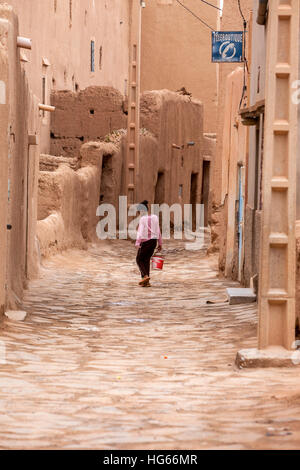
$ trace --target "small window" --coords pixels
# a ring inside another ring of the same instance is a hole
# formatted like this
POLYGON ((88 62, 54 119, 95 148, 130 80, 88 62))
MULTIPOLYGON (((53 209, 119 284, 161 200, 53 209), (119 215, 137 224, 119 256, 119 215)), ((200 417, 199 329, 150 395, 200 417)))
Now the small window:
POLYGON ((95 72, 95 42, 93 39, 91 42, 91 72, 95 72))
POLYGON ((179 185, 179 197, 182 198, 183 192, 183 185, 179 185))
POLYGON ((103 48, 101 45, 99 52, 99 69, 102 70, 102 62, 103 52, 103 48))
POLYGON ((261 72, 261 68, 259 65, 258 69, 257 80, 257 94, 261 93, 260 92, 260 86, 261 72))

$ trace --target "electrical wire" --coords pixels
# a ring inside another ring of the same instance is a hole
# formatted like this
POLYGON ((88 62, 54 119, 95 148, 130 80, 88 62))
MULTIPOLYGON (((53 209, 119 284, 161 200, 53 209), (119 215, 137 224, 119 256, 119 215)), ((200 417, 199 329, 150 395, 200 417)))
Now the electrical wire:
POLYGON ((244 30, 243 35, 243 57, 244 69, 243 86, 242 97, 241 97, 239 109, 241 108, 244 97, 247 90, 246 79, 246 69, 248 74, 249 74, 248 61, 246 57, 246 40, 247 26, 247 22, 243 13, 241 6, 240 0, 237 0, 238 4, 239 11, 243 21, 243 26, 244 30))
POLYGON ((240 0, 238 0, 238 5, 240 13, 244 23, 248 23, 247 22, 244 16, 243 12, 241 8, 240 0))
POLYGON ((199 0, 206 4, 214 8, 220 10, 218 11, 222 11, 222 9, 216 6, 205 0, 199 0))
POLYGON ((214 29, 198 16, 191 10, 178 0, 175 1, 191 14, 204 25, 210 29, 212 31, 214 31, 214 29))

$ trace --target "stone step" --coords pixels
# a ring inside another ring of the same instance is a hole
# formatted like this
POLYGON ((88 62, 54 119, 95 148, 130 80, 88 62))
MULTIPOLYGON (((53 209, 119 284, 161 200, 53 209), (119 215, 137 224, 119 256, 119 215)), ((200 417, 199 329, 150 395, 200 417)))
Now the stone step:
POLYGON ((256 295, 253 290, 254 289, 248 288, 227 288, 227 293, 229 300, 229 304, 232 305, 251 303, 256 302, 256 295))

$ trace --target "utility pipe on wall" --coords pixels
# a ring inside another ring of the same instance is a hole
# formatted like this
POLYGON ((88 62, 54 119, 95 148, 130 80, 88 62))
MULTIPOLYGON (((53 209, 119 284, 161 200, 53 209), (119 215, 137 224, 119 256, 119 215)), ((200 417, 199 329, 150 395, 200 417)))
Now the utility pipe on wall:
POLYGON ((268 0, 259 0, 258 13, 257 19, 257 23, 260 25, 265 25, 266 21, 266 16, 268 4, 268 0))
POLYGON ((31 39, 23 37, 18 36, 17 39, 17 47, 26 49, 31 50, 32 48, 32 43, 31 39))
POLYGON ((39 109, 43 111, 49 112, 53 112, 57 109, 55 107, 48 105, 43 104, 39 104, 39 109))

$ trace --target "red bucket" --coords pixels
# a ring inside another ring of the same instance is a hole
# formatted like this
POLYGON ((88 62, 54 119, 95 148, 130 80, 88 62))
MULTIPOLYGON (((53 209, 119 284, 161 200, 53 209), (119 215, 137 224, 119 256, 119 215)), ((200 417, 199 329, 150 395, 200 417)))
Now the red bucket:
POLYGON ((162 257, 158 256, 153 256, 152 259, 152 268, 158 270, 163 270, 164 260, 162 257))

